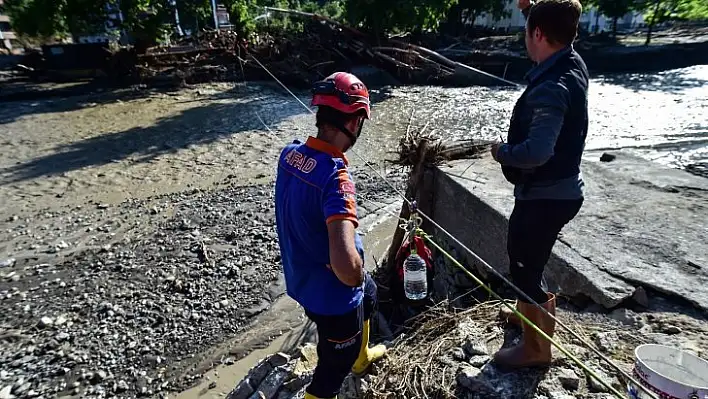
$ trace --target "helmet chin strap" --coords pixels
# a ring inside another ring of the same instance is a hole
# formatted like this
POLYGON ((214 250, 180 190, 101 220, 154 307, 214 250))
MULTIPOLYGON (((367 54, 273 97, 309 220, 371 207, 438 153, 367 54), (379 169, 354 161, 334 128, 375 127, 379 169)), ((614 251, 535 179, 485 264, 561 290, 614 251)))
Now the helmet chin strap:
POLYGON ((349 138, 351 142, 350 148, 354 146, 357 140, 361 133, 363 126, 364 120, 362 119, 359 123, 356 133, 350 131, 342 124, 338 122, 331 121, 326 122, 339 130, 349 138))

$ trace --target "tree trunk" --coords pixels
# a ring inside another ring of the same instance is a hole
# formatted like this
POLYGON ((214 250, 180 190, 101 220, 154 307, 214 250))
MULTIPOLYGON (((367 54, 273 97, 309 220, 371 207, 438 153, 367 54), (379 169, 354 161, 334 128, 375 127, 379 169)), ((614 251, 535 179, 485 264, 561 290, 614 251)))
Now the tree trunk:
POLYGON ((618 21, 619 17, 613 17, 612 28, 612 35, 615 39, 617 37, 618 21))
POLYGON ((595 10, 595 20, 594 33, 597 34, 599 33, 599 24, 600 14, 599 10, 595 10))
POLYGON ((654 25, 656 24, 658 14, 661 2, 661 0, 657 0, 655 6, 653 15, 649 24, 645 44, 647 46, 650 44, 654 25))

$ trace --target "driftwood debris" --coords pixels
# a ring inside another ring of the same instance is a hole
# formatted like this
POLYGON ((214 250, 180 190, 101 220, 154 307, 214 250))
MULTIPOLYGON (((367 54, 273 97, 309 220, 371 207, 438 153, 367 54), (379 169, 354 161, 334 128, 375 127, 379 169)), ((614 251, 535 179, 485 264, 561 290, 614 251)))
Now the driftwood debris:
MULTIPOLYGON (((143 54, 137 55, 132 75, 144 83, 155 81, 173 81, 180 84, 223 80, 270 80, 269 75, 251 58, 256 57, 275 75, 288 85, 307 87, 315 80, 323 78, 336 70, 348 70, 355 65, 372 65, 389 73, 403 83, 426 84, 488 84, 491 78, 483 72, 467 66, 465 73, 461 73, 459 64, 432 50, 399 40, 374 37, 326 17, 306 12, 267 7, 267 11, 282 13, 305 19, 304 31, 272 34, 265 33, 253 38, 246 38, 229 31, 205 31, 172 46, 151 48, 143 54)), ((505 84, 502 80, 493 84, 505 84)))
MULTIPOLYGON (((423 179, 426 168, 442 164, 453 160, 478 158, 489 149, 490 143, 471 141, 467 141, 448 143, 443 142, 442 139, 431 136, 425 136, 422 132, 415 134, 408 132, 400 140, 398 152, 398 159, 391 161, 395 165, 411 168, 406 191, 406 198, 418 201, 419 209, 429 214, 427 197, 429 193, 423 193, 423 179)), ((394 269, 396 253, 402 244, 406 234, 402 229, 398 228, 395 233, 383 264, 389 271, 394 269)), ((400 213, 399 219, 407 220, 410 216, 410 207, 404 203, 400 213)))

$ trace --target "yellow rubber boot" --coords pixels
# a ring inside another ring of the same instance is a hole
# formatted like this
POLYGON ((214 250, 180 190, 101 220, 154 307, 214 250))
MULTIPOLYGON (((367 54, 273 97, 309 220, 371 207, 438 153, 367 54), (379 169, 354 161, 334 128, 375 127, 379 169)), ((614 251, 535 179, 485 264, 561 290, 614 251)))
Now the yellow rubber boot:
POLYGON ((364 323, 362 334, 362 340, 359 355, 352 368, 352 373, 358 376, 366 373, 371 364, 379 360, 385 356, 387 348, 383 345, 378 345, 371 348, 368 347, 369 343, 370 321, 367 319, 364 323))
MULTIPOLYGON (((313 395, 310 394, 306 392, 304 398, 305 399, 329 399, 331 398, 318 398, 313 395)), ((336 396, 332 398, 331 399, 337 399, 337 396, 336 396)))

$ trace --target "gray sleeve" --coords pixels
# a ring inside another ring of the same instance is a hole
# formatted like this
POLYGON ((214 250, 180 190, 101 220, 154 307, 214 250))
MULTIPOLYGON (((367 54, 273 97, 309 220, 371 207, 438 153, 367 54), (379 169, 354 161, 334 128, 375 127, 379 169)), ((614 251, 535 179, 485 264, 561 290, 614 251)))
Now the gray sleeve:
POLYGON ((558 82, 546 81, 531 91, 528 95, 525 106, 532 108, 532 116, 527 139, 519 144, 513 145, 505 144, 500 147, 497 153, 497 158, 502 165, 528 169, 540 166, 547 162, 554 154, 554 148, 564 121, 564 116, 568 108, 570 100, 567 88, 558 82))

